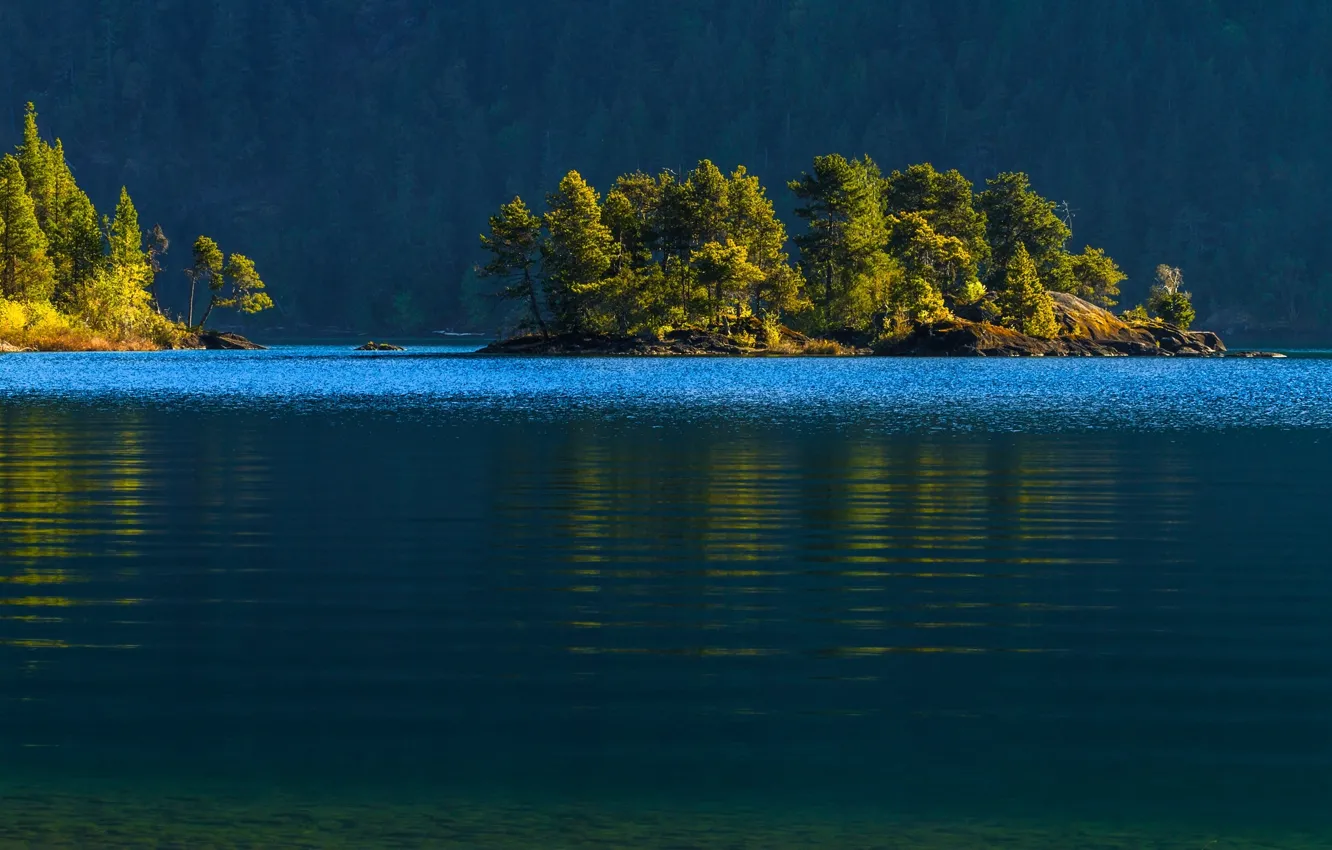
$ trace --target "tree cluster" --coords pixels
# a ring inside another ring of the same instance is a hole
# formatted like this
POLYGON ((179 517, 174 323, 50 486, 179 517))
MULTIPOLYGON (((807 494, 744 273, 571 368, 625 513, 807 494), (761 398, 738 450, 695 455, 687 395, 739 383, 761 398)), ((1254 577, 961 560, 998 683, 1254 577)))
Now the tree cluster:
MULTIPOLYGON (((171 344, 183 329, 164 315, 156 300, 155 286, 169 242, 159 225, 146 234, 140 227, 138 212, 126 188, 121 189, 114 216, 100 218, 88 195, 79 187, 66 160, 62 141, 48 143, 39 132, 35 107, 30 103, 26 109, 22 142, 13 153, 0 157, 0 303, 4 335, 44 337, 93 332, 113 340, 147 339, 162 345, 171 344)), ((235 253, 224 266, 218 253, 216 275, 207 275, 212 306, 233 307, 250 313, 272 305, 250 259, 235 253)))
POLYGON ((788 323, 816 333, 857 332, 879 338, 952 317, 959 311, 1046 339, 1057 333, 1050 291, 1068 292, 1108 307, 1115 305, 1124 274, 1104 251, 1088 246, 1076 255, 1065 249, 1072 233, 1052 202, 1033 191, 1025 173, 1001 173, 978 194, 961 172, 920 164, 885 175, 869 157, 853 159, 836 154, 816 157, 811 169, 789 183, 804 230, 792 240, 799 251, 798 264, 787 254, 787 232, 762 184, 741 165, 728 176, 706 159, 685 175, 632 173, 618 177, 604 198, 575 171, 565 175, 539 215, 519 197, 501 207, 480 241, 490 256, 479 275, 504 280, 503 297, 521 303, 523 327, 542 333, 634 334, 685 325, 728 331, 733 321, 755 316, 766 324, 788 323))

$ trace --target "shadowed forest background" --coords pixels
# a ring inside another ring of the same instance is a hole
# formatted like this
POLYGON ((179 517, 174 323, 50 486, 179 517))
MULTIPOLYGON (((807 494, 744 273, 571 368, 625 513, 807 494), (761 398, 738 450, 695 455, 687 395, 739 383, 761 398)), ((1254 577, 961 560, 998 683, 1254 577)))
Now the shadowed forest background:
MULTIPOLYGON (((887 170, 926 160, 980 181, 1001 171, 1026 171, 1038 192, 1072 208, 1073 243, 1106 247, 1128 274, 1122 304, 1143 300, 1159 262, 1182 267, 1203 327, 1298 339, 1324 338, 1332 329, 1331 194, 1332 83, 1332 3, 1298 0, 1259 5, 1243 0, 1123 0, 1084 4, 1047 0, 512 0, 503 4, 417 0, 9 0, 0 6, 0 115, 9 143, 19 138, 25 102, 36 101, 47 133, 63 138, 74 174, 100 208, 110 208, 122 184, 132 184, 145 228, 159 222, 176 244, 167 264, 184 268, 190 242, 204 227, 221 242, 242 245, 261 267, 279 309, 253 321, 288 331, 494 329, 493 282, 475 279, 479 235, 496 206, 518 194, 538 199, 573 168, 602 190, 622 171, 687 170, 706 156, 726 170, 743 163, 769 186, 780 187, 823 153, 870 154, 887 170)), ((163 275, 163 305, 182 311, 189 281, 179 273, 163 275)), ((774 187, 778 213, 787 218, 796 201, 774 187)))

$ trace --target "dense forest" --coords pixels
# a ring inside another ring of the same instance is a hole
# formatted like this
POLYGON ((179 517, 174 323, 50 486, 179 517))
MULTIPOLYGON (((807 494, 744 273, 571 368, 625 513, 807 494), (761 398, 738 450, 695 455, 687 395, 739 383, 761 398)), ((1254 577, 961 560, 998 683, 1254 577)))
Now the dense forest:
MULTIPOLYGON (((426 330, 449 326, 493 330, 498 319, 489 281, 477 277, 477 232, 502 198, 540 197, 573 167, 598 187, 627 172, 689 171, 704 156, 729 171, 741 162, 771 187, 807 170, 814 157, 837 149, 894 167, 924 161, 980 180, 1004 172, 1027 172, 1036 190, 1060 204, 1077 246, 1093 241, 1120 261, 1126 305, 1144 300, 1160 262, 1181 268, 1195 294, 1200 324, 1320 335, 1332 329, 1332 279, 1323 227, 1332 212, 1328 183, 1332 5, 1311 0, 1256 4, 1242 0, 1119 0, 1077 4, 1048 0, 598 0, 591 2, 438 3, 427 0, 124 0, 13 0, 0 6, 0 98, 14 139, 22 132, 22 103, 36 100, 52 133, 65 139, 71 170, 97 203, 111 209, 123 184, 169 233, 213 232, 225 244, 243 244, 264 269, 278 306, 264 320, 286 328, 426 330)), ((167 310, 184 314, 189 286, 178 251, 158 288, 167 310)), ((779 187, 770 198, 798 237, 795 194, 779 187)))

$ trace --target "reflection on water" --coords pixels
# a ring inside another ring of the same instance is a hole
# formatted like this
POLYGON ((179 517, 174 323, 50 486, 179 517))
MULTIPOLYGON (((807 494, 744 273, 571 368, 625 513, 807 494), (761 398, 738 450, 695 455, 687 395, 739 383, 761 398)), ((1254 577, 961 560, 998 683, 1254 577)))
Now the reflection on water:
MULTIPOLYGON (((281 846, 302 830, 321 846, 361 846, 397 823, 397 845, 527 846, 554 832, 566 846, 878 846, 931 847, 1327 846, 1332 790, 1332 622, 1323 523, 1332 458, 1321 428, 1087 429, 1080 413, 1010 433, 1002 405, 950 428, 912 428, 833 380, 818 410, 799 420, 744 400, 706 415, 635 404, 611 416, 602 393, 623 393, 622 377, 588 376, 562 401, 504 411, 427 396, 385 394, 374 404, 189 401, 122 385, 112 373, 97 393, 0 393, 0 753, 12 793, 0 796, 0 839, 84 847, 90 821, 103 823, 95 843, 135 847, 144 834, 181 843, 211 832, 281 846)), ((404 384, 445 383, 478 361, 402 360, 404 384)), ((1285 386, 1292 396, 1315 397, 1329 377, 1306 363, 1308 386, 1285 386)), ((260 384, 262 360, 240 361, 231 382, 260 384)), ((484 361, 502 386, 529 362, 484 361)), ((1258 370, 1246 398, 1273 395, 1258 370)), ((1014 397, 1039 390, 1015 372, 1014 397)))

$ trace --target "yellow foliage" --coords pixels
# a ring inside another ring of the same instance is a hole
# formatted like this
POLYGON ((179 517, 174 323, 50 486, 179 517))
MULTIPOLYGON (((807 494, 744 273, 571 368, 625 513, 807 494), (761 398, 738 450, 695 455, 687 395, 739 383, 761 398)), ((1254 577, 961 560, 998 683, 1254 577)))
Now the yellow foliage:
POLYGON ((47 302, 35 302, 25 305, 28 316, 27 329, 29 334, 40 337, 60 334, 70 331, 72 326, 69 318, 58 311, 47 302))
POLYGON ((28 313, 23 304, 18 302, 0 298, 0 339, 12 342, 12 338, 21 336, 28 323, 28 313))

